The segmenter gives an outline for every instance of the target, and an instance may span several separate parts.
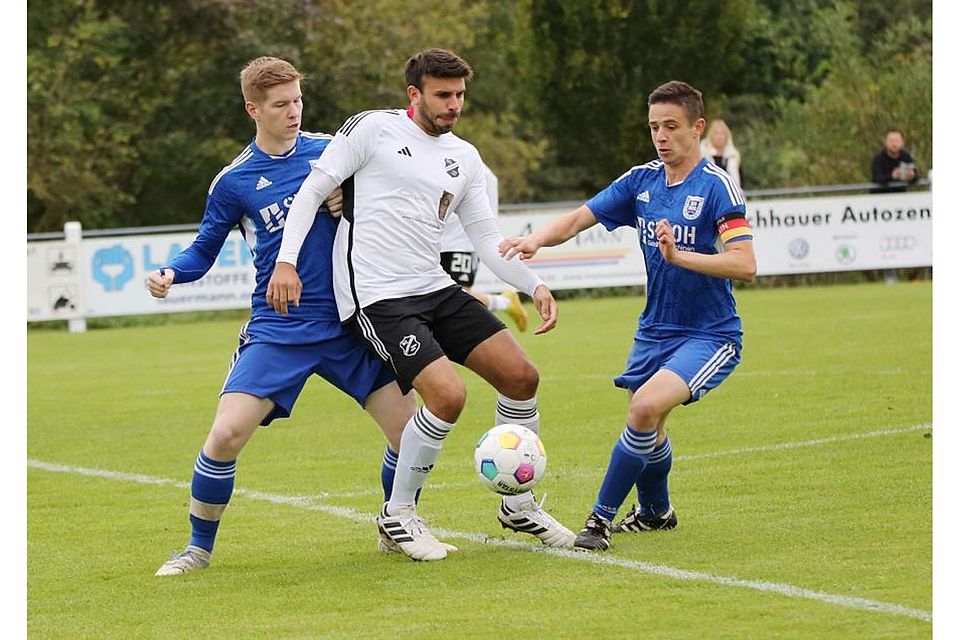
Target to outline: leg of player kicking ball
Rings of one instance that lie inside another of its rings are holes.
[[[381,536],[392,541],[407,555],[415,560],[439,560],[446,557],[447,548],[427,530],[422,519],[417,515],[415,506],[417,494],[423,486],[439,455],[443,441],[458,419],[466,400],[466,387],[448,358],[442,356],[429,364],[416,375],[411,383],[425,403],[404,427],[392,492],[378,519]]]
[[[498,391],[495,424],[520,424],[539,434],[540,416],[537,405],[536,394],[539,382],[539,374],[509,330],[501,330],[477,346],[467,357],[464,364],[483,378]],[[545,545],[556,547],[571,547],[576,536],[542,508],[543,502],[537,503],[533,493],[529,491],[519,495],[503,497],[498,515],[502,527],[536,536]]]
[[[388,502],[391,496],[395,478],[401,443],[402,434],[406,425],[417,412],[416,394],[412,391],[404,395],[397,384],[389,384],[373,392],[367,399],[364,408],[378,424],[388,440],[388,445],[385,450],[381,475],[381,480],[384,493],[384,502]],[[381,531],[378,542],[378,549],[385,553],[403,552],[399,546],[388,536]],[[441,546],[448,552],[457,551],[457,547],[440,541]],[[415,501],[419,494],[418,490],[415,495]]]
[[[191,532],[190,542],[184,551],[174,557],[159,568],[155,575],[159,576],[176,575],[205,568],[209,565],[220,520],[232,495],[238,455],[264,418],[273,410],[274,402],[243,393],[226,393],[221,396],[212,428],[195,463],[191,488],[190,514]]]
[[[688,386],[676,373],[662,368],[636,391],[631,398],[626,427],[613,448],[605,476],[592,511],[574,544],[575,548],[587,550],[604,550],[609,547],[612,522],[624,500],[642,473],[657,443],[657,425],[670,410],[688,399],[691,395]]]

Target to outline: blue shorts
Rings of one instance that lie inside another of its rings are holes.
[[[295,403],[307,380],[313,373],[320,376],[355,399],[362,407],[371,393],[395,380],[395,376],[389,367],[367,347],[366,343],[350,332],[341,329],[338,324],[327,323],[319,325],[305,323],[309,328],[321,326],[326,330],[313,333],[312,342],[297,343],[296,332],[284,328],[283,322],[299,322],[291,320],[257,318],[244,325],[240,332],[239,346],[233,356],[231,367],[221,393],[238,392],[272,400],[276,405],[260,424],[267,426],[273,419],[289,417]]]
[[[741,346],[737,342],[722,338],[710,339],[699,337],[683,336],[655,339],[637,332],[633,346],[623,373],[614,379],[615,386],[634,392],[662,368],[678,374],[686,383],[692,395],[683,405],[695,402],[726,379],[740,361]]]

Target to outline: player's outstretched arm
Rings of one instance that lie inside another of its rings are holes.
[[[500,253],[507,261],[518,255],[522,261],[533,257],[539,249],[545,246],[556,246],[572,238],[582,231],[592,226],[598,222],[596,216],[585,204],[569,213],[557,217],[527,236],[514,236],[504,239],[499,246]]]
[[[743,239],[724,243],[722,252],[714,255],[678,250],[673,229],[666,219],[660,219],[655,229],[661,253],[668,263],[710,276],[752,282],[756,275],[756,260],[752,239]]]
[[[166,298],[175,279],[175,272],[171,269],[161,269],[150,272],[145,280],[146,287],[151,295],[156,298]]]

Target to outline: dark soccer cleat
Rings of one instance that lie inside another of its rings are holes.
[[[588,517],[583,528],[576,538],[574,544],[574,549],[581,550],[605,550],[609,548],[611,535],[611,523],[593,511]]]
[[[642,514],[638,506],[634,505],[625,517],[614,525],[612,533],[637,532],[674,529],[678,524],[678,520],[672,504],[664,514],[659,516]]]

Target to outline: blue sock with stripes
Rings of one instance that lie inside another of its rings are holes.
[[[233,492],[236,469],[236,460],[223,462],[211,459],[201,450],[195,464],[191,488],[190,521],[192,530],[189,544],[212,552],[220,520]]]
[[[669,509],[670,503],[668,487],[668,475],[672,467],[672,448],[668,437],[652,451],[646,466],[641,473],[637,482],[638,505],[643,515],[652,516],[662,515]]]
[[[613,521],[620,507],[639,477],[656,443],[657,431],[636,431],[627,426],[613,448],[609,464],[594,507],[593,511],[609,521]]]
[[[398,454],[394,452],[387,446],[384,453],[381,470],[381,482],[384,495],[384,502],[389,501],[396,473],[396,466],[398,458]]]

